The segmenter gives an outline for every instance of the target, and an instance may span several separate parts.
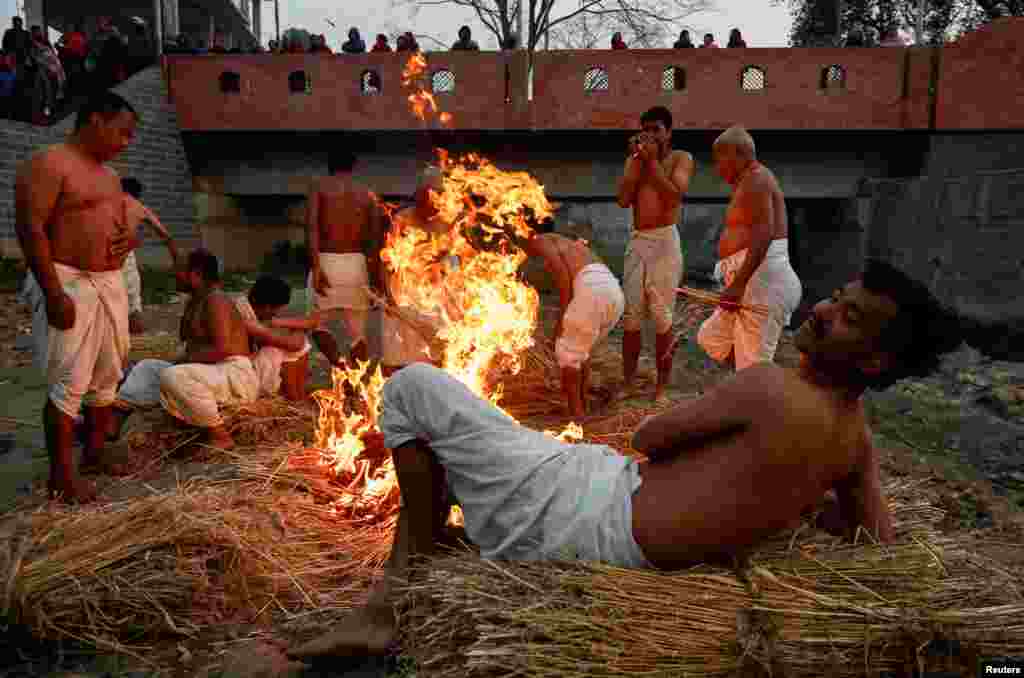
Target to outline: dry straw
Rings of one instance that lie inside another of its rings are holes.
[[[715,292],[688,287],[676,288],[676,292],[683,295],[688,299],[698,304],[711,307],[718,307],[722,302],[721,295]],[[729,310],[745,311],[764,316],[768,315],[770,311],[768,307],[761,305],[754,305],[735,303],[728,303],[724,306]]]

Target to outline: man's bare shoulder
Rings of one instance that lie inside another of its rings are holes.
[[[44,171],[51,172],[55,174],[64,175],[68,170],[69,166],[74,160],[72,153],[67,144],[62,142],[38,149],[31,153],[21,164],[20,173],[28,173]]]
[[[789,375],[785,369],[772,363],[761,363],[740,371],[724,379],[708,393],[717,398],[725,398],[740,408],[762,408],[772,403],[778,403],[785,392]]]

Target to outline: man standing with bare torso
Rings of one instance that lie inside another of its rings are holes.
[[[601,262],[584,240],[576,240],[551,232],[548,221],[537,227],[537,234],[527,242],[525,249],[528,254],[541,257],[547,270],[559,289],[560,311],[555,330],[555,357],[561,372],[562,387],[572,416],[579,417],[586,415],[586,395],[590,372],[589,360],[595,346],[605,339],[622,317],[624,306],[624,296],[618,281],[605,264]]]
[[[802,295],[802,286],[790,263],[788,253],[788,223],[784,196],[773,173],[757,161],[753,139],[742,127],[734,126],[724,132],[714,143],[713,153],[716,170],[735,189],[725,217],[725,227],[719,242],[719,261],[715,276],[727,285],[721,295],[721,305],[701,327],[697,339],[708,355],[718,362],[733,361],[737,370],[742,370],[758,362],[772,362],[783,329],[798,306]],[[736,305],[768,307],[768,314],[761,314],[743,309],[736,310]]]
[[[675,347],[675,338],[672,331],[676,291],[683,274],[683,256],[677,224],[681,220],[683,195],[687,191],[695,166],[692,156],[684,151],[674,151],[671,147],[672,115],[665,107],[657,106],[641,115],[642,134],[631,141],[630,153],[618,190],[618,204],[624,208],[633,207],[633,231],[624,266],[625,305],[623,347],[624,376],[626,388],[630,388],[634,379],[642,346],[642,321],[648,313],[652,314],[657,334],[656,339],[657,382],[655,400],[661,399],[670,378]]]
[[[123,195],[119,176],[104,164],[116,158],[133,140],[138,117],[127,101],[112,92],[101,92],[80,108],[74,131],[67,141],[35,153],[19,169],[16,185],[16,228],[19,242],[42,295],[33,312],[49,326],[36,339],[37,364],[45,366],[49,388],[43,416],[50,462],[49,495],[81,503],[95,498],[95,488],[76,477],[72,455],[74,421],[83,405],[88,434],[82,466],[100,466],[112,415],[111,408],[129,349],[128,298],[121,269],[124,259],[139,244],[136,234],[123,223]]]
[[[318,180],[309,197],[307,212],[307,243],[310,260],[309,288],[312,310],[328,317],[341,315],[350,343],[349,356],[356,361],[368,359],[367,329],[370,307],[368,288],[371,280],[378,277],[379,257],[366,257],[369,251],[379,251],[387,229],[387,220],[372,193],[354,181],[352,172],[357,158],[350,152],[334,149],[329,156],[329,176]],[[332,365],[339,366],[341,359],[336,340],[326,328],[313,331],[313,340]]]

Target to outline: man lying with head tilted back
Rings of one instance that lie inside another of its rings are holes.
[[[649,458],[641,463],[599,445],[567,444],[516,423],[441,370],[428,365],[412,365],[398,372],[384,387],[380,428],[393,456],[403,502],[387,573],[364,608],[354,613],[333,632],[291,651],[293,658],[384,652],[395,636],[394,586],[407,576],[410,558],[431,554],[441,534],[451,492],[463,509],[466,533],[485,558],[543,560],[569,557],[623,567],[673,569],[742,553],[790,525],[831,490],[836,493],[842,525],[850,536],[862,529],[881,542],[892,540],[892,522],[881,487],[878,456],[866,420],[862,396],[867,388],[885,388],[901,378],[926,375],[939,364],[939,355],[960,346],[956,320],[923,286],[887,264],[871,260],[862,275],[816,306],[795,337],[803,361],[794,370],[763,362],[733,375],[703,396],[647,419],[634,434],[633,447]]]

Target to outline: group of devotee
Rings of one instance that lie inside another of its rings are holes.
[[[771,362],[781,333],[801,299],[801,285],[788,260],[785,200],[774,174],[757,159],[754,142],[742,127],[730,127],[712,145],[714,168],[733,189],[719,246],[720,305],[697,333],[697,341],[713,359],[734,364],[737,371],[701,396],[668,407],[640,423],[631,442],[642,462],[601,445],[567,443],[516,422],[428,360],[423,326],[439,328],[440,317],[422,314],[411,332],[405,314],[387,313],[381,360],[387,370],[377,436],[366,440],[390,451],[403,498],[390,559],[367,604],[340,622],[332,632],[288,651],[296,659],[385,652],[396,636],[395,588],[409,577],[411,562],[436,550],[451,504],[462,506],[466,538],[486,558],[550,560],[568,557],[632,568],[674,569],[743,553],[834,495],[837,531],[889,541],[894,533],[862,397],[867,388],[885,388],[903,377],[925,375],[961,343],[956,314],[938,303],[926,286],[882,261],[867,261],[863,273],[814,307],[793,338],[802,360],[793,370]],[[292,293],[285,281],[263,276],[242,296],[225,293],[218,258],[202,248],[177,258],[177,283],[189,298],[179,326],[184,351],[174,362],[142,361],[124,375],[130,339],[130,304],[123,263],[139,243],[139,222],[159,223],[107,165],[132,142],[139,120],[129,102],[108,91],[85,104],[67,141],[35,152],[19,169],[16,187],[17,233],[31,272],[36,357],[49,382],[43,415],[50,465],[49,491],[54,498],[85,503],[96,491],[74,470],[72,447],[80,412],[84,470],[98,467],[113,473],[105,449],[132,408],[160,405],[178,420],[205,430],[210,445],[231,447],[221,408],[277,392],[304,399],[311,339],[333,366],[368,356],[366,324],[374,299],[386,299],[390,310],[402,298],[401,279],[383,268],[380,253],[388,227],[436,233],[448,229],[433,203],[444,177],[433,167],[419,175],[414,205],[388,218],[370,191],[355,180],[356,156],[332,149],[329,173],[310,192],[308,215],[310,314],[282,318]],[[692,154],[672,147],[672,115],[658,106],[639,116],[640,132],[630,140],[616,199],[633,213],[633,229],[622,284],[584,241],[539,228],[524,247],[543,261],[557,283],[560,307],[555,350],[572,415],[584,413],[588,360],[596,344],[623,319],[623,377],[627,385],[635,378],[643,319],[650,315],[655,325],[656,398],[665,395],[676,345],[672,330],[676,290],[684,272],[678,222],[695,163]],[[350,346],[345,357],[324,322],[337,315],[343,322]],[[751,305],[765,306],[767,314],[748,314]]]

